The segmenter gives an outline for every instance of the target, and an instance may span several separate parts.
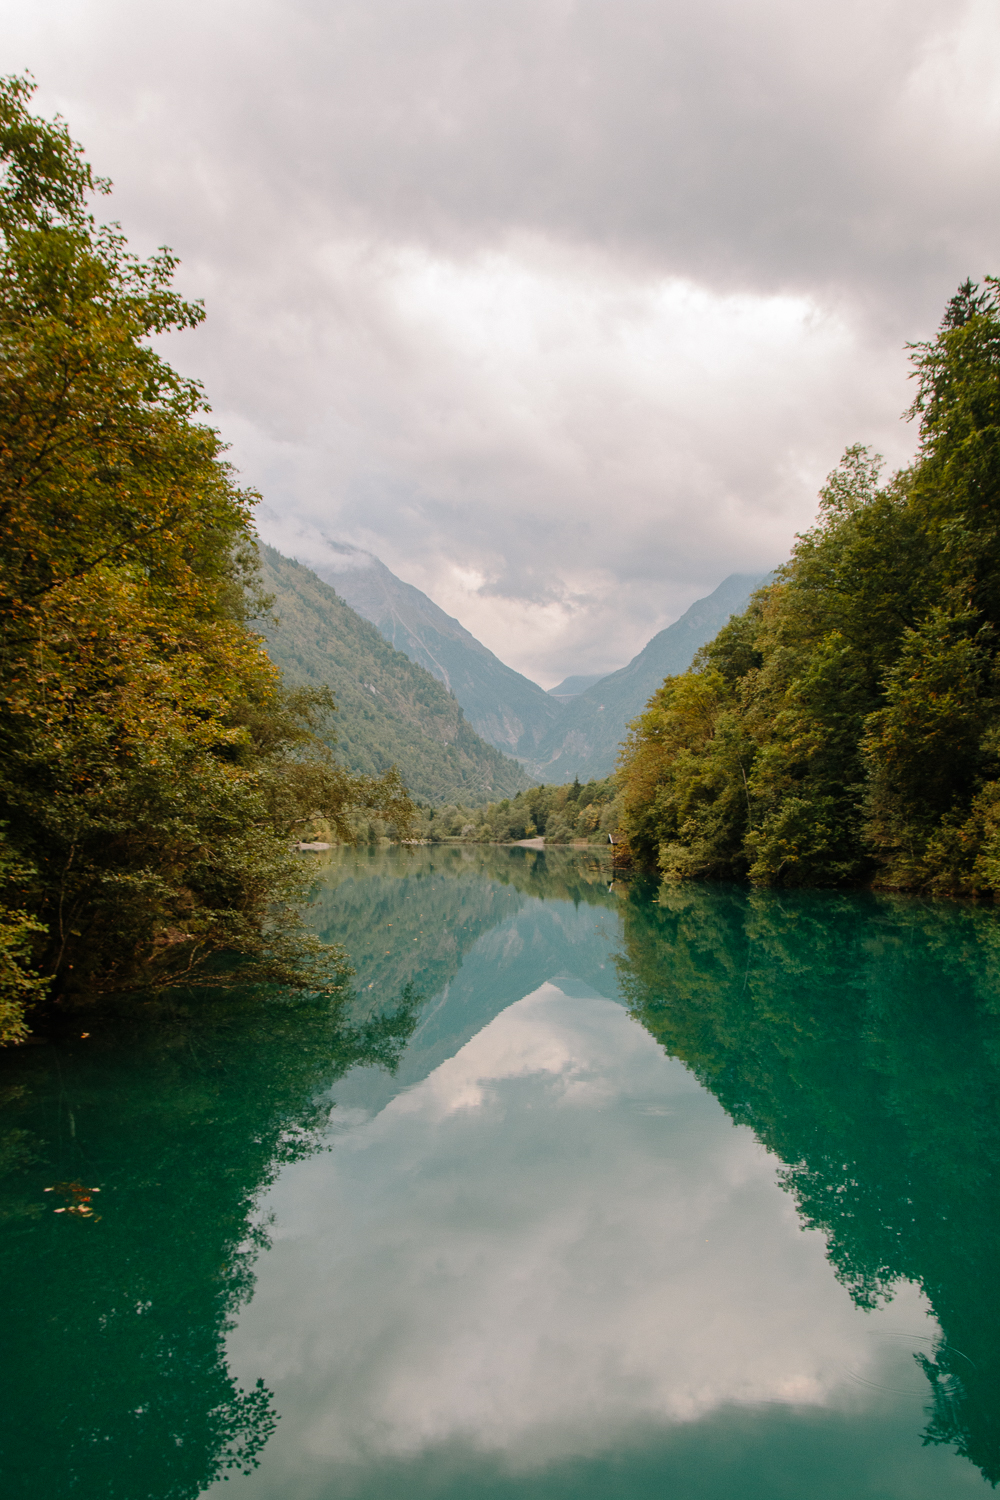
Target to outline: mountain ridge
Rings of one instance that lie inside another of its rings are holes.
[[[602,779],[614,770],[620,743],[625,737],[629,723],[638,715],[666,676],[686,671],[698,649],[712,639],[731,616],[745,608],[753,591],[772,575],[766,574],[730,574],[710,595],[694,602],[679,619],[656,634],[626,666],[612,673],[563,704],[561,720],[538,745],[535,756],[527,762],[533,774],[541,780],[566,780],[577,775],[581,780]]]
[[[338,708],[333,724],[336,758],[352,770],[377,776],[396,763],[413,797],[421,802],[476,804],[512,795],[534,783],[522,766],[482,739],[467,721],[459,703],[435,677],[390,644],[376,626],[367,621],[311,570],[261,542],[258,549],[263,587],[273,596],[275,617],[256,622],[272,659],[290,684],[330,685]]]
[[[563,681],[547,691],[550,696],[561,702],[569,701],[603,680],[609,673],[597,673],[586,675],[573,675],[566,677]]]
[[[396,577],[373,553],[324,538],[329,557],[303,565],[379,632],[383,639],[445,686],[465,711],[471,728],[492,747],[515,757],[530,776],[540,780],[601,779],[612,773],[630,722],[635,719],[666,676],[687,670],[697,650],[714,636],[733,614],[744,609],[752,592],[771,574],[731,574],[710,594],[694,602],[680,618],[652,637],[628,664],[608,674],[569,676],[549,692],[510,668],[420,590]]]
[[[442,682],[461,704],[469,722],[479,736],[506,754],[530,758],[541,740],[559,719],[560,705],[538,685],[505,664],[453,617],[449,616],[422,591],[398,578],[373,554],[345,544],[326,541],[333,558],[307,564],[313,573],[332,588],[360,615],[375,626],[392,645]]]

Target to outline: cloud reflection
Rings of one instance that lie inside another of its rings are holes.
[[[275,1246],[259,1265],[258,1291],[231,1339],[234,1370],[264,1374],[284,1415],[266,1458],[267,1469],[405,1457],[451,1441],[500,1455],[515,1468],[599,1452],[637,1424],[689,1422],[731,1403],[871,1404],[879,1377],[877,1330],[932,1335],[923,1300],[909,1287],[881,1314],[860,1314],[832,1276],[820,1235],[801,1232],[790,1199],[777,1187],[774,1160],[617,1006],[599,997],[570,998],[549,982],[498,1016],[453,1057],[374,1116],[336,1133],[331,1153],[295,1166],[280,1179],[267,1206],[276,1214]]]

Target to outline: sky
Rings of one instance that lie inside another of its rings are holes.
[[[0,0],[0,68],[34,73],[40,112],[62,112],[96,168],[116,184],[109,208],[143,254],[166,242],[181,256],[180,289],[205,301],[207,323],[167,341],[168,358],[202,382],[244,482],[263,495],[257,523],[265,540],[307,561],[325,537],[367,548],[456,617],[504,660],[548,688],[567,674],[612,670],[729,573],[764,571],[782,560],[815,514],[817,489],[849,443],[870,443],[896,468],[914,453],[906,342],[931,337],[958,282],[1000,269],[997,161],[1000,142],[1000,10],[984,0],[846,0],[826,8],[788,0],[176,0]]]

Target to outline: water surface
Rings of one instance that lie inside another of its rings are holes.
[[[448,848],[337,853],[317,860],[316,927],[347,946],[358,972],[350,1016],[331,1017],[325,1004],[203,999],[135,1018],[93,1020],[91,1032],[6,1056],[5,1285],[13,1291],[3,1405],[6,1493],[156,1498],[224,1493],[249,1500],[393,1500],[397,1497],[679,1497],[683,1500],[943,1499],[986,1492],[1000,1471],[997,1260],[1000,935],[994,910],[866,895],[756,895],[732,888],[613,887],[601,858],[575,852]],[[93,1217],[53,1209],[80,1207],[70,1183],[100,1187]]]

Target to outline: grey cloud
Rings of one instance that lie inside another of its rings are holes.
[[[997,142],[985,119],[956,142],[955,99],[937,97],[927,81],[960,32],[963,13],[942,0],[854,2],[824,11],[783,0],[748,5],[732,0],[697,6],[653,0],[569,4],[559,0],[508,0],[503,6],[344,0],[340,3],[148,8],[141,32],[121,22],[135,10],[112,2],[90,6],[89,26],[104,17],[106,61],[84,61],[84,69],[107,81],[112,114],[134,126],[159,118],[204,189],[204,228],[252,190],[259,196],[251,227],[268,238],[288,223],[469,249],[518,229],[571,238],[724,286],[890,290],[926,312],[925,300],[992,252],[998,220],[995,199],[981,187]],[[121,39],[145,64],[135,84],[120,77]]]
[[[998,125],[990,102],[991,10],[930,0],[853,1],[825,11],[784,0],[718,0],[697,7],[672,0],[506,0],[502,6],[443,0],[176,1],[1,2],[3,68],[34,68],[44,109],[61,108],[98,167],[117,181],[113,208],[141,248],[169,241],[182,255],[181,285],[209,306],[206,329],[169,346],[170,358],[204,380],[236,460],[276,513],[371,549],[522,670],[554,681],[570,672],[614,668],[728,572],[771,567],[811,515],[816,485],[848,441],[871,440],[899,463],[913,443],[897,419],[907,397],[904,339],[928,335],[957,280],[991,269],[998,225],[993,181]],[[679,278],[693,288],[687,312],[659,296]]]

